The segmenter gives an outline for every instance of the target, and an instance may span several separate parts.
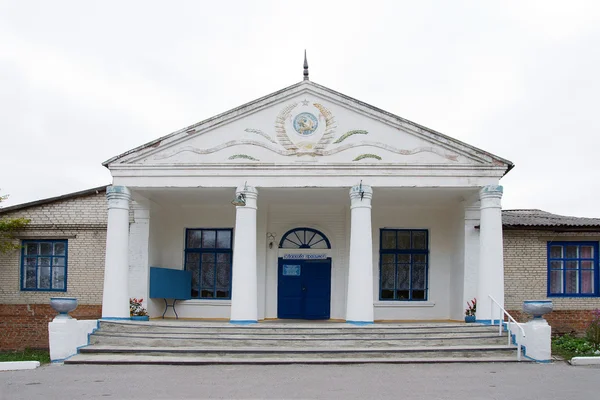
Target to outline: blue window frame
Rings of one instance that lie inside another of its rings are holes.
[[[429,249],[428,230],[420,229],[389,229],[385,228],[380,230],[380,286],[379,299],[383,301],[426,301],[428,297],[428,267]]]
[[[547,248],[548,270],[548,297],[591,297],[599,295],[598,258],[598,242],[548,242]]]
[[[199,229],[186,229],[185,269],[192,272],[192,286],[191,297],[202,299],[231,299],[232,252],[232,242],[233,230],[229,228],[203,228]]]
[[[54,291],[65,292],[67,287],[68,244],[67,240],[23,240],[22,244],[21,259],[21,291]]]

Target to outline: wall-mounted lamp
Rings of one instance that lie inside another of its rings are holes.
[[[243,193],[238,193],[231,202],[234,206],[244,206],[246,205],[246,201],[245,196]]]
[[[267,238],[269,242],[269,249],[272,249],[273,247],[274,241],[276,237],[276,233],[272,232],[267,232]]]

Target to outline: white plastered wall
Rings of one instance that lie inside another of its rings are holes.
[[[374,303],[376,320],[433,320],[462,318],[462,304],[467,294],[462,287],[469,288],[474,281],[465,275],[475,264],[465,261],[468,257],[463,243],[470,240],[468,234],[473,231],[466,225],[462,208],[455,204],[446,206],[417,207],[401,206],[374,206],[372,211]],[[337,204],[323,205],[282,204],[278,202],[260,201],[260,192],[257,216],[258,315],[260,319],[277,318],[277,262],[284,251],[278,249],[279,242],[285,233],[293,228],[306,227],[317,229],[327,236],[333,248],[327,252],[332,259],[331,318],[345,320],[350,222],[349,206],[343,205],[344,199],[340,198]],[[427,302],[399,302],[379,301],[379,247],[380,229],[384,227],[402,229],[428,229],[430,242],[429,272],[428,281],[429,289]],[[235,228],[235,206],[225,203],[190,206],[152,207],[150,227],[149,266],[182,269],[184,264],[184,241],[186,228]],[[188,300],[178,302],[177,309],[180,318],[203,318],[228,319],[230,312],[230,300]],[[149,300],[148,307],[151,317],[159,317],[164,309],[164,302],[160,299]],[[270,249],[267,232],[276,234]],[[175,316],[170,308],[166,316]]]

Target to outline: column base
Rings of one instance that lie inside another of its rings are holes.
[[[359,326],[370,325],[374,324],[374,322],[372,321],[353,321],[347,320],[346,323]]]
[[[247,325],[259,323],[258,322],[257,320],[231,320],[229,321],[231,324],[240,325]]]

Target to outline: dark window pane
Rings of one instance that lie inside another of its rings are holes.
[[[569,269],[577,269],[579,264],[578,265],[578,261],[567,261],[566,264],[566,268]]]
[[[229,290],[217,289],[217,298],[230,298],[230,292]]]
[[[231,268],[229,263],[218,263],[217,266],[217,283],[216,281],[217,290],[228,290],[230,286],[231,280]]]
[[[30,266],[35,267],[36,265],[37,258],[33,257],[28,257],[26,258],[25,259],[25,264],[26,266]]]
[[[565,293],[574,294],[572,293],[577,293],[579,292],[578,287],[578,275],[577,270],[567,270],[566,275],[566,288]]]
[[[395,264],[395,255],[393,254],[383,254],[382,257],[382,264]]]
[[[399,289],[409,289],[410,287],[410,280],[409,282],[410,274],[410,265],[404,264],[399,264],[397,270],[397,281],[396,288]]]
[[[212,230],[205,230],[203,231],[202,240],[202,247],[205,248],[215,248],[216,242],[216,231]]]
[[[413,262],[416,263],[426,263],[427,261],[427,255],[423,254],[415,254],[417,255],[413,255]]]
[[[394,231],[382,231],[382,239],[381,248],[384,249],[395,249],[396,247],[396,232]]]
[[[65,269],[66,268],[60,267],[56,267],[52,268],[52,288],[55,289],[64,289]]]
[[[397,293],[396,299],[401,300],[409,300],[409,290],[399,290],[395,293]]]
[[[562,251],[563,253],[563,247],[561,246],[551,246],[550,249],[550,257],[553,258],[563,258]]]
[[[581,261],[581,269],[592,269],[594,268],[594,264],[593,261]]]
[[[594,275],[594,271],[592,270],[586,270],[581,272],[581,293],[584,294],[592,294],[595,292]]]
[[[583,258],[593,258],[594,256],[594,248],[591,246],[581,246],[580,249],[580,257]]]
[[[397,234],[397,249],[402,250],[407,250],[411,248],[411,236],[410,231],[398,231]]]
[[[563,261],[551,261],[551,269],[562,269],[563,267]]]
[[[395,273],[395,264],[382,264],[381,273],[381,290],[388,289],[394,289]]]
[[[427,235],[425,231],[413,231],[412,234],[412,248],[415,249],[427,249]]]
[[[562,280],[563,274],[561,270],[552,270],[550,273],[550,293],[555,294],[562,294],[563,282]]]
[[[415,300],[425,300],[425,290],[413,290],[412,293],[412,299]]]
[[[299,248],[300,244],[298,243],[296,238],[294,237],[295,240],[291,240],[288,238],[286,238],[283,242],[281,247],[284,248],[290,248],[294,249],[295,248]]]
[[[320,240],[322,241],[318,241],[311,245],[310,248],[317,249],[328,249],[328,246],[326,241],[324,240]]]
[[[26,243],[25,248],[25,254],[30,255],[34,255],[38,254],[38,243]]]
[[[53,266],[62,267],[66,266],[65,265],[65,258],[63,257],[53,257]]]
[[[222,231],[217,231],[217,246],[215,247],[222,249],[230,249],[231,247],[231,231],[227,230],[220,230]]]
[[[51,258],[49,257],[39,257],[38,260],[38,266],[49,267],[51,264]]]
[[[215,284],[215,263],[203,263],[201,269],[201,289],[210,288],[214,288]]]
[[[41,267],[39,268],[38,269],[38,288],[41,289],[50,289],[50,268],[48,267]]]
[[[188,230],[187,233],[187,247],[190,248],[201,248],[202,246],[202,241],[201,243],[202,235],[202,231],[200,230]]]
[[[425,289],[426,287],[425,282],[426,284],[426,266],[422,264],[417,264],[413,266],[411,279],[412,283],[412,289]]]
[[[566,246],[566,258],[577,258],[578,256],[578,246],[568,245],[570,246]]]
[[[40,244],[40,254],[43,255],[52,255],[53,253],[53,243],[43,242],[41,243]]]
[[[213,253],[205,253],[201,255],[201,258],[203,266],[204,266],[205,263],[214,263],[215,261],[215,254]]]
[[[206,289],[202,289],[201,292],[201,298],[214,298],[214,294],[213,290]]]
[[[398,254],[397,257],[397,262],[400,263],[410,263],[411,261],[411,255],[409,254]]]
[[[34,261],[34,266],[27,266],[25,267],[24,288],[29,289],[35,289],[36,287],[36,272],[35,263]]]
[[[54,243],[54,255],[65,255],[66,250],[66,246],[65,243],[61,242],[56,242],[58,243]]]
[[[381,299],[393,299],[394,297],[394,291],[392,290],[382,290],[381,293]]]

